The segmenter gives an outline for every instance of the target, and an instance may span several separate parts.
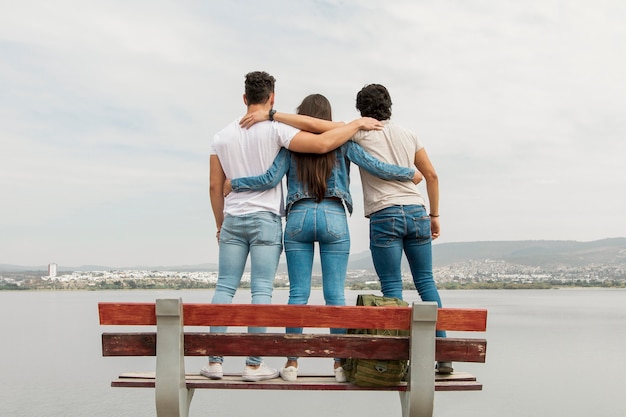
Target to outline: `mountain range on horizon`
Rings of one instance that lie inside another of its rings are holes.
[[[622,264],[626,266],[626,238],[609,238],[589,242],[546,240],[504,241],[483,241],[433,244],[433,267],[441,267],[457,263],[489,260],[529,266],[548,267]],[[141,265],[130,267],[121,267],[98,265],[66,266],[58,265],[58,272],[71,271],[150,270],[188,272],[197,271],[218,271],[216,262],[194,265],[179,265],[175,266]],[[348,269],[351,270],[374,269],[369,251],[364,251],[356,254],[351,254]],[[0,264],[0,272],[47,271],[47,266],[26,266],[6,264]],[[279,268],[279,272],[286,272],[286,267],[283,256]],[[319,273],[319,259],[316,254],[315,270]]]

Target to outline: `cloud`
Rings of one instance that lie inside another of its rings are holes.
[[[394,102],[392,119],[419,134],[441,178],[443,241],[538,239],[590,240],[626,234],[620,215],[626,208],[623,192],[626,171],[623,167],[626,87],[622,80],[626,67],[626,8],[618,0],[605,0],[592,4],[549,1],[414,2],[276,1],[265,2],[92,2],[27,0],[0,4],[0,263],[42,264],[54,261],[60,264],[103,263],[131,266],[159,259],[168,264],[214,262],[217,252],[207,191],[207,157],[212,135],[244,111],[242,99],[244,73],[263,68],[277,77],[277,108],[292,112],[304,96],[317,91],[330,98],[336,119],[349,120],[358,117],[354,104],[356,92],[366,83],[379,82],[388,86]],[[358,174],[353,174],[353,191],[356,207],[351,222],[353,251],[367,250],[367,221],[363,218]],[[581,227],[581,220],[592,210],[596,215],[593,227]]]

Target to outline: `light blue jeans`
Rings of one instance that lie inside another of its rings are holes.
[[[327,198],[318,203],[311,199],[302,199],[293,204],[287,216],[284,240],[290,285],[289,299],[288,304],[301,305],[307,305],[311,290],[311,281],[315,242],[318,242],[322,269],[323,292],[326,305],[341,306],[345,305],[344,287],[350,248],[350,237],[345,209],[341,201],[333,198]],[[286,334],[302,334],[302,328],[286,328]],[[330,329],[330,334],[344,334],[346,329]],[[289,360],[297,360],[297,357],[288,357]]]
[[[219,249],[219,266],[218,279],[215,292],[212,300],[212,304],[230,304],[240,283],[249,254],[251,265],[251,286],[252,304],[271,304],[273,284],[282,248],[282,224],[281,217],[269,212],[256,212],[242,216],[234,216],[226,215],[220,232]],[[248,357],[245,365],[259,365],[262,361],[262,357]],[[211,326],[211,332],[225,333],[228,328],[221,326]],[[267,330],[263,327],[251,327],[247,330],[251,333],[263,333]],[[223,356],[209,356],[209,362],[223,362]]]
[[[406,206],[392,206],[381,210],[370,215],[370,248],[373,262],[381,283],[381,288],[384,296],[402,299],[402,284],[401,263],[403,250],[406,255],[412,275],[414,283],[422,301],[436,301],[439,307],[443,306],[433,277],[432,266],[432,244],[430,218],[423,205],[408,205]],[[441,337],[446,337],[445,331],[437,331],[436,336]]]

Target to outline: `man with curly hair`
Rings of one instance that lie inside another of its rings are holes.
[[[442,303],[433,277],[432,266],[432,240],[438,238],[440,233],[439,212],[439,192],[438,177],[422,143],[414,133],[390,121],[392,101],[388,90],[380,84],[370,84],[361,89],[357,95],[356,106],[362,116],[371,117],[381,121],[385,127],[381,130],[366,132],[358,132],[352,139],[372,155],[383,162],[409,167],[415,166],[422,174],[426,183],[429,211],[426,210],[426,203],[418,188],[409,182],[383,181],[360,168],[363,191],[365,216],[370,219],[370,248],[375,269],[380,280],[383,295],[402,299],[402,280],[401,263],[403,251],[409,263],[414,283],[423,301],[436,301],[441,308]],[[451,362],[441,362],[437,364],[438,373],[450,373],[453,371]],[[437,336],[442,337],[446,336],[444,331],[438,331]]]

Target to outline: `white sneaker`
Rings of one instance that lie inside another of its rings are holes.
[[[254,368],[250,366],[246,366],[242,374],[242,379],[245,381],[249,381],[254,382],[271,379],[275,378],[279,376],[279,371],[275,369],[269,367],[262,362],[258,368]]]
[[[289,367],[285,367],[280,370],[280,375],[283,380],[292,382],[297,380],[298,368],[293,366],[287,366]]]
[[[340,367],[334,369],[334,373],[336,382],[340,383],[344,383],[347,382],[347,378],[344,370],[343,367],[340,366]]]
[[[216,380],[222,379],[223,375],[223,369],[221,363],[209,363],[204,367],[202,368],[200,372],[203,376]]]

